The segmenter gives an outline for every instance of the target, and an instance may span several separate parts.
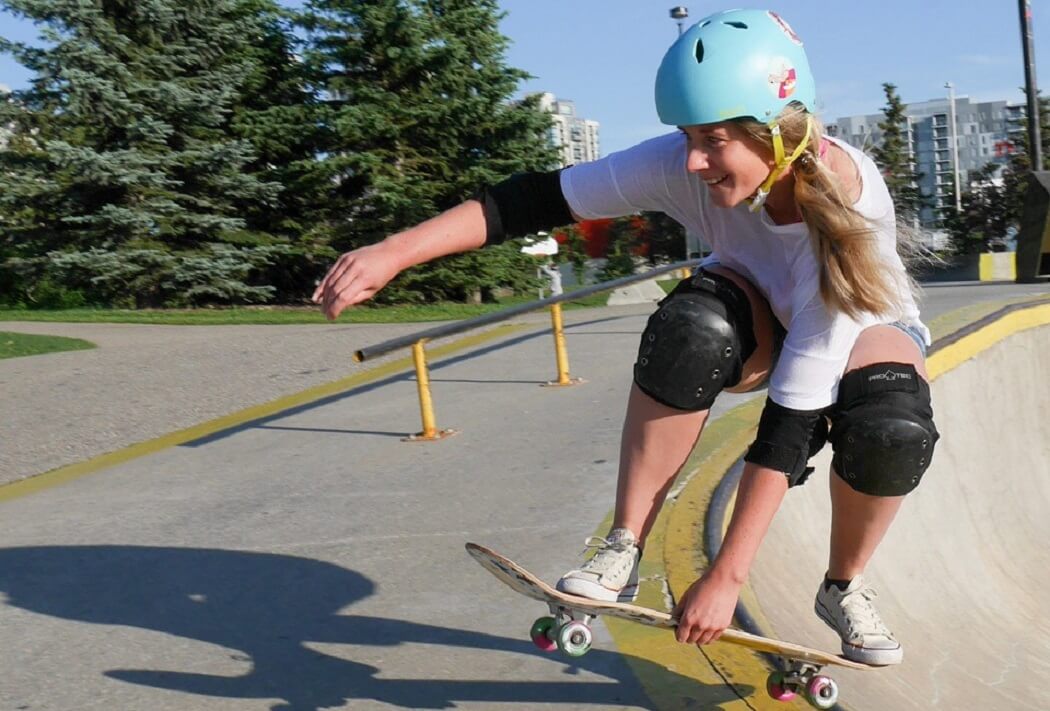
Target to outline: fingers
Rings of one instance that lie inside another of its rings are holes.
[[[690,614],[680,602],[672,613],[679,621],[675,629],[676,640],[681,643],[703,645],[708,644],[718,639],[727,627],[712,620],[707,619],[702,615]]]
[[[678,642],[685,644],[705,645],[717,640],[725,630],[725,627],[704,625],[687,625],[680,622],[676,630],[676,638]]]
[[[329,286],[325,291],[322,303],[322,310],[329,320],[335,320],[344,309],[349,306],[364,300],[359,287],[361,281],[353,272],[348,272],[337,282]]]
[[[334,320],[347,307],[367,300],[386,285],[401,269],[394,251],[383,242],[358,248],[343,254],[339,258],[317,285],[311,299],[320,305],[322,311],[329,320]]]
[[[724,631],[724,628],[713,628],[706,631],[696,643],[699,646],[705,645],[715,641],[721,636]]]
[[[346,307],[363,300],[368,297],[362,295],[366,290],[361,288],[362,282],[360,269],[355,269],[357,263],[349,253],[342,256],[326,275],[316,288],[313,297],[315,303],[320,303],[322,311],[329,320],[335,320]]]
[[[353,263],[353,253],[344,253],[328,271],[321,281],[318,284],[311,298],[315,303],[319,303],[322,299],[325,293],[349,270]]]

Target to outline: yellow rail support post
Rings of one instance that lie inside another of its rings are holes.
[[[584,383],[583,378],[570,378],[567,352],[564,335],[561,302],[550,305],[552,325],[555,346],[556,361],[558,372],[558,379],[554,381],[549,381],[543,386],[569,386]]]
[[[436,426],[429,384],[429,378],[424,347],[427,339],[422,339],[412,344],[412,351],[416,374],[423,428],[422,432],[406,437],[402,441],[430,441],[439,440],[457,434],[457,431],[449,429],[438,431]]]

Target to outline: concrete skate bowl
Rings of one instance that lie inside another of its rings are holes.
[[[875,603],[906,649],[902,666],[876,671],[829,670],[840,686],[840,707],[854,711],[1050,709],[1050,459],[1050,304],[1005,313],[932,353],[929,362],[936,421],[942,435],[934,460],[920,487],[907,500],[867,570],[866,579],[879,592]],[[817,472],[806,486],[790,491],[758,555],[750,581],[754,595],[748,611],[758,632],[774,637],[834,651],[839,641],[812,613],[812,601],[827,564],[830,512],[827,485],[831,448],[813,460]],[[766,708],[765,701],[752,698],[756,708]]]

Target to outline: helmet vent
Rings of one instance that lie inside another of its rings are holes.
[[[698,40],[696,45],[695,54],[697,63],[702,63],[704,56],[704,48],[702,40]]]
[[[723,24],[734,27],[738,29],[748,29],[748,25],[746,23],[739,21],[731,21],[729,22],[723,22]]]

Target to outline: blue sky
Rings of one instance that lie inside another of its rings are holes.
[[[842,116],[879,112],[885,103],[881,83],[893,82],[905,103],[945,97],[944,82],[953,81],[958,96],[968,96],[977,101],[1002,100],[1021,101],[1024,79],[1017,3],[1012,0],[967,3],[956,0],[887,0],[827,3],[810,0],[783,0],[767,5],[784,17],[803,40],[816,78],[822,117],[829,123]],[[526,70],[537,78],[524,83],[521,91],[548,91],[575,102],[580,115],[600,121],[602,153],[612,152],[668,130],[656,118],[652,95],[653,80],[662,55],[677,36],[677,26],[667,12],[675,3],[646,0],[499,0],[506,14],[500,28],[512,41],[507,57],[509,65]],[[1050,7],[1037,1],[1033,3],[1037,71],[1044,94],[1050,81]],[[16,89],[25,85],[29,75],[8,56],[0,56],[0,83]],[[34,40],[34,27],[0,13],[0,34],[11,39]],[[729,5],[685,1],[692,22]],[[297,0],[281,0],[284,5],[298,6]]]

